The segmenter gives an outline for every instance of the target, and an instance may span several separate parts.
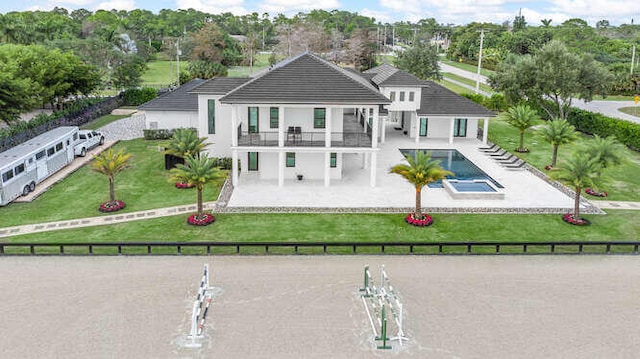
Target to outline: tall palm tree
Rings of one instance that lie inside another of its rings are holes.
[[[515,149],[518,152],[528,152],[527,148],[524,147],[524,135],[525,131],[533,126],[540,121],[540,118],[536,111],[527,105],[519,105],[512,107],[507,111],[498,116],[512,126],[518,129],[520,135],[519,142],[519,147]]]
[[[577,134],[574,126],[564,119],[557,118],[548,122],[545,126],[541,128],[539,133],[544,140],[553,146],[553,150],[551,167],[555,167],[557,162],[558,149],[560,145],[571,143],[577,139]]]
[[[203,137],[199,138],[196,130],[187,128],[177,128],[174,132],[165,152],[184,159],[189,156],[198,157],[200,154],[206,147],[210,143],[206,143],[206,138]]]
[[[595,135],[594,139],[585,152],[597,160],[600,165],[600,170],[598,173],[599,177],[602,171],[608,168],[621,164],[625,160],[624,146],[618,142],[615,136],[602,137]]]
[[[115,153],[111,147],[109,149],[95,156],[90,165],[91,169],[95,171],[103,174],[109,178],[109,188],[110,202],[115,202],[114,179],[116,174],[117,174],[130,166],[130,162],[131,154],[125,153],[122,149]]]
[[[582,190],[589,187],[594,187],[599,181],[599,176],[598,174],[601,169],[599,161],[586,153],[582,152],[575,152],[564,164],[560,170],[554,177],[563,181],[573,188],[575,192],[574,201],[574,211],[573,215],[575,220],[580,220],[579,214],[580,209],[579,205],[581,193]]]
[[[215,167],[214,161],[204,154],[199,157],[195,157],[190,155],[185,158],[185,164],[177,164],[176,167],[170,170],[171,180],[179,181],[196,186],[197,192],[197,215],[199,216],[203,215],[203,208],[202,191],[205,184],[214,182],[225,175],[223,173],[219,168]]]
[[[390,169],[390,173],[399,174],[415,187],[415,207],[414,218],[419,219],[423,218],[421,210],[421,194],[422,188],[432,182],[444,179],[448,175],[453,175],[453,173],[444,169],[440,165],[440,160],[431,160],[431,153],[425,153],[421,151],[417,151],[415,157],[410,155],[405,155],[408,164],[403,163],[395,165]]]

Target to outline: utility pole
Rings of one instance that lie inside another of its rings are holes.
[[[481,73],[481,69],[482,55],[484,35],[484,31],[485,30],[481,29],[480,40],[480,46],[478,60],[477,76],[476,80],[475,93],[478,94],[479,92],[480,79]]]

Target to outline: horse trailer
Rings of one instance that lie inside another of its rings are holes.
[[[4,206],[18,197],[27,195],[35,189],[36,185],[61,169],[74,160],[74,146],[78,139],[78,127],[70,126],[63,126],[47,132],[5,151],[0,153],[0,206]]]

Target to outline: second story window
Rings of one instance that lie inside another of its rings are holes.
[[[314,128],[325,128],[326,124],[326,109],[324,108],[314,108]]]
[[[390,101],[393,101],[391,102],[395,101],[395,91],[391,91],[390,94],[389,99],[390,97]]]
[[[208,120],[207,133],[210,134],[215,134],[215,100],[209,98],[208,103]]]
[[[409,91],[409,100],[410,102],[414,102],[415,98],[415,92],[411,91],[410,93]]]
[[[403,102],[405,101],[405,93],[406,92],[402,91],[400,93],[400,101]]]
[[[270,128],[278,128],[279,126],[279,108],[277,107],[271,107],[270,110]]]

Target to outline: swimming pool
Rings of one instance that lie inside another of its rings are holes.
[[[453,149],[417,149],[399,149],[404,156],[408,155],[415,156],[416,151],[420,151],[426,153],[431,153],[431,158],[440,161],[440,165],[445,169],[454,173],[454,176],[446,176],[450,179],[455,179],[459,181],[467,181],[471,182],[481,180],[490,181],[496,188],[505,188],[493,179],[457,150]],[[480,192],[484,192],[495,191],[491,186],[484,186],[480,184],[473,188]],[[429,184],[429,188],[443,188],[441,181]],[[482,183],[483,181],[477,182]]]

